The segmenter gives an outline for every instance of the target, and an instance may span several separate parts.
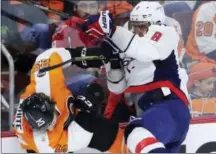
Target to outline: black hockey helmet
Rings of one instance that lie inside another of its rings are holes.
[[[48,128],[48,127],[52,122],[54,118],[55,105],[54,101],[52,101],[50,97],[42,93],[36,93],[34,94],[33,94],[24,100],[21,105],[21,108],[23,112],[23,114],[25,118],[32,128],[32,129],[39,130],[44,130]]]

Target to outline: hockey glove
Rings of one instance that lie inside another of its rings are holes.
[[[93,103],[84,96],[83,95],[80,95],[76,96],[76,98],[74,106],[76,109],[80,109],[81,111],[88,112],[93,112],[94,110],[94,108]]]
[[[81,57],[86,58],[91,56],[95,56],[99,58],[100,57],[104,58],[102,61],[101,59],[95,60],[91,60],[91,59],[79,61],[74,61],[73,64],[75,64],[80,67],[85,68],[92,67],[99,68],[106,63],[110,61],[119,61],[119,56],[118,51],[114,48],[108,43],[105,40],[103,43],[102,41],[100,48],[86,48],[80,47],[75,49],[67,48],[66,48],[70,53],[72,58]]]
[[[93,84],[88,85],[81,90],[80,95],[77,95],[75,100],[74,107],[79,109],[85,112],[96,112],[101,103],[104,99],[104,94],[103,89],[100,85],[96,83],[91,83]]]
[[[114,24],[112,14],[110,14],[108,10],[104,11],[101,11],[100,14],[96,15],[94,15],[90,16],[86,22],[80,26],[81,29],[89,35],[98,39],[106,37],[111,37],[115,31],[116,27]]]

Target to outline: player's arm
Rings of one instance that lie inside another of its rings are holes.
[[[143,38],[136,35],[123,27],[115,26],[114,24],[112,16],[108,11],[100,12],[100,15],[90,16],[86,23],[82,25],[82,29],[89,35],[93,35],[99,37],[97,38],[102,38],[106,37],[108,42],[114,51],[115,49],[117,53],[123,52],[129,57],[136,59],[140,61],[148,62],[156,60],[162,60],[167,58],[171,53],[173,51],[177,53],[177,48],[179,40],[179,37],[174,27],[170,27],[158,26],[154,25],[150,26],[148,31]],[[111,42],[110,40],[111,37]]]
[[[101,50],[100,48],[93,48],[87,49],[83,47],[79,47],[79,48],[72,49],[68,48],[51,48],[45,51],[41,54],[37,56],[35,63],[36,64],[42,65],[43,67],[47,67],[47,65],[49,65],[48,61],[55,61],[56,58],[54,57],[60,57],[62,63],[76,57],[82,57],[94,55],[99,55],[99,54]],[[90,61],[74,61],[70,63],[63,65],[63,68],[66,68],[74,64],[78,66],[83,68],[94,67],[99,67],[103,64],[101,60],[92,60]],[[58,62],[52,62],[52,64],[57,65],[55,64],[60,64],[59,60]],[[37,69],[40,66],[36,66]],[[40,62],[43,61],[43,64]],[[43,60],[48,60],[46,61]]]
[[[92,110],[97,102],[96,100],[97,96],[92,97],[88,94],[84,95],[79,95],[75,97],[74,96],[73,106],[75,110],[75,112],[69,108],[71,107],[69,106],[68,106],[69,111],[74,115],[73,121],[67,126],[68,135],[72,137],[68,137],[68,152],[75,152],[81,149],[88,147],[92,148],[97,149],[103,152],[108,150],[112,145],[116,139],[119,130],[118,123],[105,119],[102,115],[98,115],[97,113]],[[81,104],[77,106],[76,104]]]
[[[159,29],[157,31],[157,27],[153,26],[151,26],[148,32],[144,37],[140,37],[129,31],[128,30],[121,27],[117,27],[117,28],[111,39],[120,49],[123,52],[129,57],[131,57],[140,61],[149,62],[149,61],[160,60],[166,59],[170,54],[173,50],[176,50],[178,45],[179,37],[174,28],[170,27],[166,29],[164,28],[163,30]]]
[[[102,56],[106,58],[107,59],[106,61],[98,60],[87,60],[74,62],[71,64],[74,64],[80,67],[84,68],[93,67],[98,68],[105,64],[105,68],[107,77],[107,85],[110,91],[111,91],[116,94],[120,94],[121,93],[125,90],[126,86],[126,83],[124,71],[121,67],[119,60],[119,56],[116,52],[108,43],[104,42],[103,41],[100,48],[86,48],[80,47],[75,49],[71,49],[67,48],[66,49],[70,54],[72,58],[79,57],[98,56],[98,57]]]
[[[96,56],[100,57],[101,56],[105,57],[108,61],[96,60],[90,60],[76,61],[72,61],[68,63],[63,66],[65,68],[70,66],[74,64],[80,67],[85,68],[91,67],[98,68],[105,64],[106,63],[106,70],[108,81],[108,89],[114,93],[122,93],[126,87],[126,82],[124,76],[124,70],[121,69],[121,67],[119,63],[119,57],[118,53],[114,53],[114,50],[106,43],[102,43],[101,47],[97,48],[91,48],[79,47],[74,49],[70,48],[52,48],[47,50],[38,56],[36,60],[35,64],[32,70],[32,72],[38,71],[42,67],[47,67],[55,65],[60,64],[67,61],[73,59],[71,58],[81,57]]]
[[[118,123],[113,122],[104,118],[104,117],[91,113],[83,112],[79,112],[75,119],[70,125],[68,129],[69,134],[71,134],[72,138],[69,138],[69,142],[68,151],[71,152],[75,152],[81,149],[88,147],[92,148],[105,152],[110,149],[111,145],[112,146],[116,139],[119,130]]]

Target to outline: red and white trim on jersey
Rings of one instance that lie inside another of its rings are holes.
[[[155,149],[160,148],[165,148],[165,146],[155,138],[153,134],[146,129],[141,127],[137,127],[131,132],[127,139],[127,145],[129,149],[132,153],[147,153]]]
[[[167,88],[168,88],[175,94],[184,102],[187,107],[189,104],[188,100],[185,94],[171,82],[167,80],[163,81],[158,81],[143,85],[137,86],[132,86],[126,89],[125,92],[144,92],[151,91],[157,89],[166,87]]]
[[[140,141],[136,148],[136,151],[134,152],[139,153],[148,153],[153,150],[156,149],[161,148],[165,148],[163,144],[160,142],[159,142],[154,138],[145,138],[147,139],[142,139],[144,140]]]

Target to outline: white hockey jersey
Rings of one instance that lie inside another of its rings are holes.
[[[107,65],[108,89],[114,93],[131,92],[131,87],[133,88],[136,86],[144,86],[142,91],[135,91],[138,92],[143,92],[148,91],[159,88],[162,88],[164,95],[168,95],[171,91],[175,93],[179,93],[180,88],[187,96],[186,83],[182,77],[187,75],[182,73],[179,67],[178,50],[179,35],[177,33],[174,27],[166,26],[152,25],[147,32],[144,37],[140,37],[134,34],[126,29],[118,26],[111,39],[116,46],[124,53],[119,54],[123,60],[124,70],[109,70]],[[182,96],[183,102],[187,102],[186,98]],[[116,83],[117,81],[121,81],[117,84]],[[113,80],[115,83],[112,83]]]

